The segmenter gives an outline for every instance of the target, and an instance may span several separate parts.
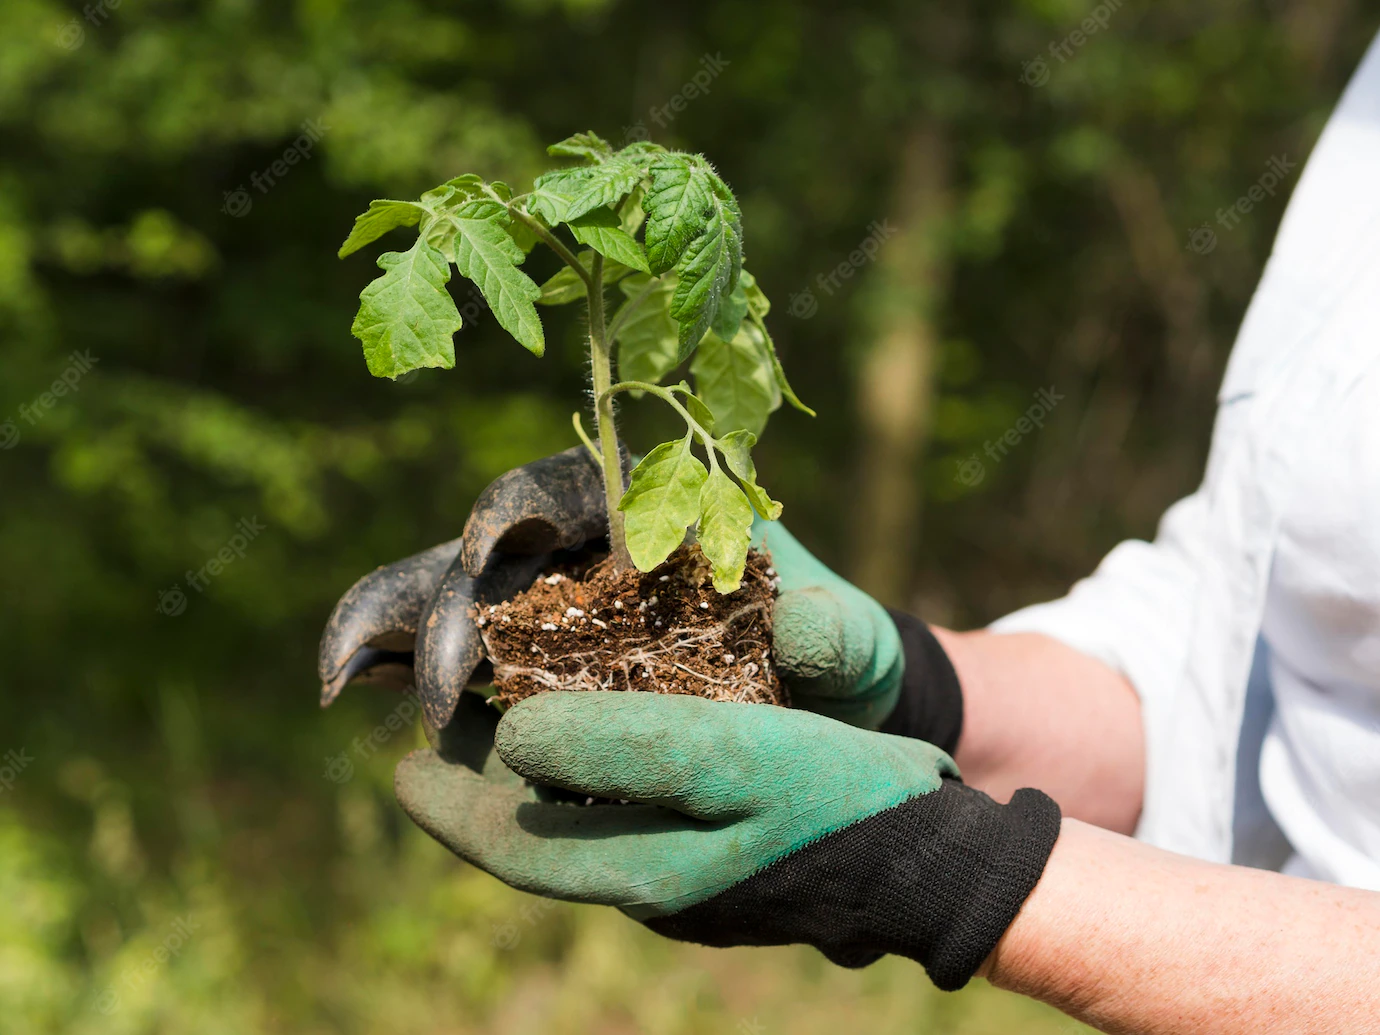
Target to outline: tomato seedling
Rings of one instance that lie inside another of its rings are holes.
[[[782,509],[758,484],[751,449],[782,399],[813,415],[790,388],[766,325],[769,301],[743,263],[742,213],[732,191],[705,158],[642,141],[618,150],[593,133],[580,133],[547,149],[552,156],[574,162],[537,177],[530,191],[516,195],[507,184],[470,174],[457,177],[411,201],[375,200],[358,219],[339,253],[343,258],[394,229],[416,226],[419,237],[408,251],[383,253],[377,261],[384,273],[364,289],[352,332],[361,340],[370,373],[392,379],[423,367],[453,368],[455,361],[453,338],[463,321],[447,288],[452,266],[478,288],[500,325],[535,356],[544,354],[546,336],[537,306],[586,302],[596,441],[588,439],[576,413],[574,426],[604,471],[612,559],[617,571],[632,565],[646,573],[666,560],[693,524],[718,593],[733,593],[742,581],[754,511],[772,521]],[[668,403],[686,423],[685,437],[653,446],[623,486],[613,400],[623,392],[645,393]],[[538,242],[550,248],[566,265],[540,287],[520,268]],[[694,383],[661,384],[688,359]],[[606,295],[615,284],[623,299],[609,320]],[[615,348],[620,381],[612,380]],[[698,440],[708,467],[693,450]]]

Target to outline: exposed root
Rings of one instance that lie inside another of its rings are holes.
[[[596,567],[583,579],[555,575],[542,578],[525,594],[477,614],[488,653],[493,662],[498,702],[506,706],[535,693],[553,690],[574,691],[607,690],[689,693],[715,700],[765,704],[788,703],[769,657],[773,576],[767,558],[754,554],[742,589],[728,597],[720,596],[704,583],[702,558],[696,548],[682,548],[663,568],[646,575],[632,571],[615,575],[603,566]]]

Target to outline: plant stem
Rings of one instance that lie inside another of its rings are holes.
[[[612,381],[611,347],[606,334],[603,288],[603,256],[595,252],[587,284],[592,377],[595,400],[596,433],[600,447],[605,484],[611,554],[616,572],[633,566],[626,544],[624,514],[617,508],[624,491],[621,460],[616,430],[612,395],[609,391]]]
[[[699,437],[708,455],[712,468],[718,470],[718,465],[714,450],[722,448],[712,434],[696,421],[689,411],[675,398],[674,392],[657,385],[636,381],[626,381],[610,386],[606,394],[610,397],[624,391],[642,391],[660,398],[671,406],[685,421],[692,435]]]
[[[507,206],[510,214],[529,228],[569,266],[573,269],[585,284],[587,291],[595,291],[596,280],[602,281],[601,275],[597,278],[579,262],[575,255],[549,230],[520,207],[511,203]],[[602,282],[597,285],[599,291],[600,311],[602,318]],[[600,269],[602,273],[602,256],[599,256]]]

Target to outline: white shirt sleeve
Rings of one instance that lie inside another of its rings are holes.
[[[1206,508],[1201,491],[1178,502],[1163,517],[1154,543],[1132,540],[1114,547],[1092,575],[1078,582],[1065,598],[1021,609],[991,625],[995,633],[1035,632],[1045,634],[1099,660],[1126,676],[1138,693],[1147,712],[1167,704],[1184,668],[1194,615],[1196,591],[1204,562],[1202,543]],[[1160,727],[1147,714],[1147,726]]]

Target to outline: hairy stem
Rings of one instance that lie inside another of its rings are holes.
[[[578,260],[565,244],[540,222],[517,205],[510,203],[506,206],[510,214],[532,230],[542,242],[552,249],[583,281],[587,290],[592,292],[596,286],[596,279],[601,281],[602,277],[595,278]],[[602,317],[602,283],[598,283],[601,315]],[[600,268],[602,268],[602,257],[600,257]]]
[[[690,413],[676,398],[672,391],[660,386],[640,381],[626,381],[609,386],[605,393],[609,398],[623,391],[642,391],[660,398],[674,408],[685,421],[692,434],[699,436],[710,456],[711,463],[717,468],[717,463],[713,456],[717,441],[710,432],[700,425]]]
[[[612,368],[610,343],[606,333],[603,288],[603,256],[595,252],[587,282],[592,379],[595,398],[596,434],[599,442],[604,474],[611,554],[615,570],[620,571],[633,566],[626,543],[624,514],[617,508],[624,491],[621,462],[611,392]]]

